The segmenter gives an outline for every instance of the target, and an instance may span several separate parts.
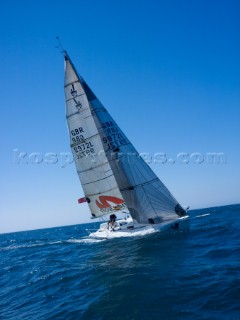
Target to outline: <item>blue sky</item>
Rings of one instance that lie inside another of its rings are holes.
[[[0,2],[0,34],[1,38],[0,57],[1,73],[0,77],[1,97],[1,171],[0,232],[7,232],[81,223],[90,221],[87,205],[77,205],[77,199],[83,194],[73,163],[62,168],[60,162],[53,164],[42,162],[38,164],[31,163],[30,154],[36,153],[44,157],[50,152],[59,154],[70,152],[68,135],[66,127],[63,85],[63,58],[55,48],[55,36],[59,35],[76,67],[138,150],[153,155],[158,152],[165,153],[167,158],[176,160],[175,164],[150,164],[154,170],[182,205],[190,205],[192,209],[240,202],[239,128],[240,118],[240,39],[239,1],[70,1],[10,1]],[[210,164],[206,157],[209,152],[220,152],[224,154],[224,163]],[[204,160],[200,165],[195,163],[194,153],[199,153]],[[179,153],[189,154],[189,164],[184,164]],[[19,152],[24,152],[28,155],[18,161]]]

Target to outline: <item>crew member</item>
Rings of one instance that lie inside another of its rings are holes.
[[[114,231],[119,228],[117,221],[116,223],[116,218],[117,218],[115,214],[111,214],[110,216],[110,220],[108,222],[108,229],[112,231]]]

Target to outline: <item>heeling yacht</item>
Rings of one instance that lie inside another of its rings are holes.
[[[64,50],[65,73],[64,86],[66,102],[66,116],[68,125],[71,147],[78,175],[85,195],[79,199],[79,203],[87,202],[93,219],[104,217],[109,218],[109,222],[102,223],[97,231],[90,233],[90,237],[99,238],[112,238],[142,234],[168,229],[181,230],[189,228],[189,217],[186,211],[179,203],[142,158],[129,140],[77,71],[67,52]],[[118,214],[123,212],[126,216],[121,219],[117,219]]]

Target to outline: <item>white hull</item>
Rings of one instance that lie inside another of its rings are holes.
[[[189,229],[189,216],[186,216],[179,218],[159,224],[147,224],[147,225],[135,223],[133,221],[131,218],[124,220],[118,220],[119,227],[114,230],[108,229],[108,223],[103,223],[97,231],[89,234],[89,238],[100,239],[108,239],[124,237],[141,236],[161,231],[175,231],[179,230],[181,231]]]

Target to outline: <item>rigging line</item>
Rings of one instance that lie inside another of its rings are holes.
[[[59,45],[55,46],[55,48],[59,49],[59,50],[62,55],[65,51],[63,48],[62,44],[60,40],[59,36],[56,36],[56,37],[58,44]]]

